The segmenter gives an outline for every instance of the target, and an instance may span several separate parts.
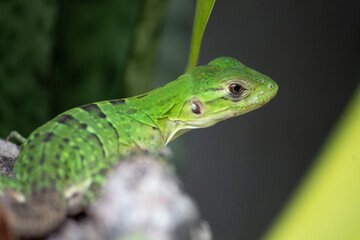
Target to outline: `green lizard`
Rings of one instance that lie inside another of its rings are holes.
[[[209,127],[222,120],[249,112],[262,106],[272,99],[278,91],[278,85],[268,77],[249,68],[233,58],[221,57],[212,61],[207,65],[196,67],[163,87],[154,90],[148,93],[130,98],[98,102],[71,109],[59,115],[33,131],[23,144],[14,169],[15,178],[11,179],[1,176],[0,189],[7,206],[5,211],[11,228],[21,236],[41,236],[58,226],[68,213],[77,211],[91,202],[100,186],[104,183],[106,175],[120,157],[125,157],[134,152],[154,150],[164,146],[172,140],[191,129]]]

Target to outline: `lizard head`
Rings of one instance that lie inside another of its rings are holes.
[[[278,90],[277,84],[267,76],[247,67],[235,59],[228,57],[220,57],[210,62],[208,65],[196,67],[187,73],[189,81],[190,81],[188,95],[185,102],[183,102],[180,112],[177,118],[184,123],[183,129],[201,128],[211,126],[220,121],[243,114],[256,109],[262,106],[271,100],[276,94]]]

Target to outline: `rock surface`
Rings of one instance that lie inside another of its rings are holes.
[[[176,176],[172,167],[156,157],[148,155],[136,155],[120,162],[109,176],[107,181],[98,200],[89,208],[83,217],[68,218],[56,232],[50,234],[46,239],[55,240],[93,240],[97,239],[150,240],[212,240],[210,227],[200,219],[200,215],[194,202],[187,194],[182,191],[180,182]],[[19,150],[18,146],[10,142],[0,139],[0,173],[13,176],[13,167]]]

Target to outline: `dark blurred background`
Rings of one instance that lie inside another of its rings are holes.
[[[257,111],[226,121],[208,129],[189,132],[190,163],[185,176],[186,188],[197,201],[204,217],[209,221],[214,233],[215,239],[258,239],[274,218],[310,166],[314,157],[325,140],[360,81],[360,2],[354,0],[346,1],[309,0],[293,1],[240,0],[242,1],[217,1],[205,33],[199,63],[204,64],[216,56],[227,55],[235,57],[247,65],[269,76],[279,84],[279,91],[277,97],[267,105]]]
[[[254,112],[222,122],[211,128],[192,131],[170,145],[174,151],[179,174],[183,180],[186,191],[196,200],[203,216],[210,224],[215,239],[258,239],[274,219],[303,176],[343,110],[359,82],[360,76],[360,3],[354,0],[281,1],[251,0],[231,1],[216,1],[204,37],[198,64],[204,64],[219,56],[233,56],[246,65],[272,77],[279,85],[278,96],[266,106]],[[94,101],[130,96],[159,86],[174,79],[184,71],[188,55],[195,0],[119,1],[115,0],[99,1],[12,0],[0,2],[0,133],[3,138],[14,128],[26,135],[45,121],[71,107]]]

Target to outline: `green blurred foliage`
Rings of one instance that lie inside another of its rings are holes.
[[[106,0],[102,1],[84,0],[30,0],[0,1],[0,136],[6,137],[11,130],[16,130],[25,136],[37,127],[51,118],[69,108],[95,101],[125,97],[150,89],[150,84],[153,77],[156,54],[156,47],[166,7],[167,0]],[[142,72],[140,76],[135,74]]]
[[[35,127],[35,123],[38,124],[47,118],[49,109],[48,76],[51,59],[53,44],[53,28],[57,12],[57,5],[56,1],[33,0],[31,1],[13,0],[11,1],[0,1],[0,136],[6,136],[10,130],[17,129],[24,133]]]
[[[154,59],[157,55],[158,45],[159,26],[162,25],[164,18],[164,14],[167,4],[165,4],[166,0],[146,0],[142,8],[141,13],[134,30],[134,40],[131,46],[131,52],[126,66],[125,79],[125,83],[128,88],[128,94],[134,95],[146,92],[151,88],[151,79],[155,73],[155,69],[156,65]]]
[[[56,76],[52,85],[54,93],[52,101],[55,107],[53,111],[60,112],[72,107],[90,102],[119,97],[124,97],[127,91],[123,79],[127,58],[129,54],[132,41],[134,28],[141,8],[142,0],[116,1],[118,0],[94,1],[88,0],[80,1],[66,0],[60,2],[57,32],[57,42],[55,50],[55,64],[54,69]]]

